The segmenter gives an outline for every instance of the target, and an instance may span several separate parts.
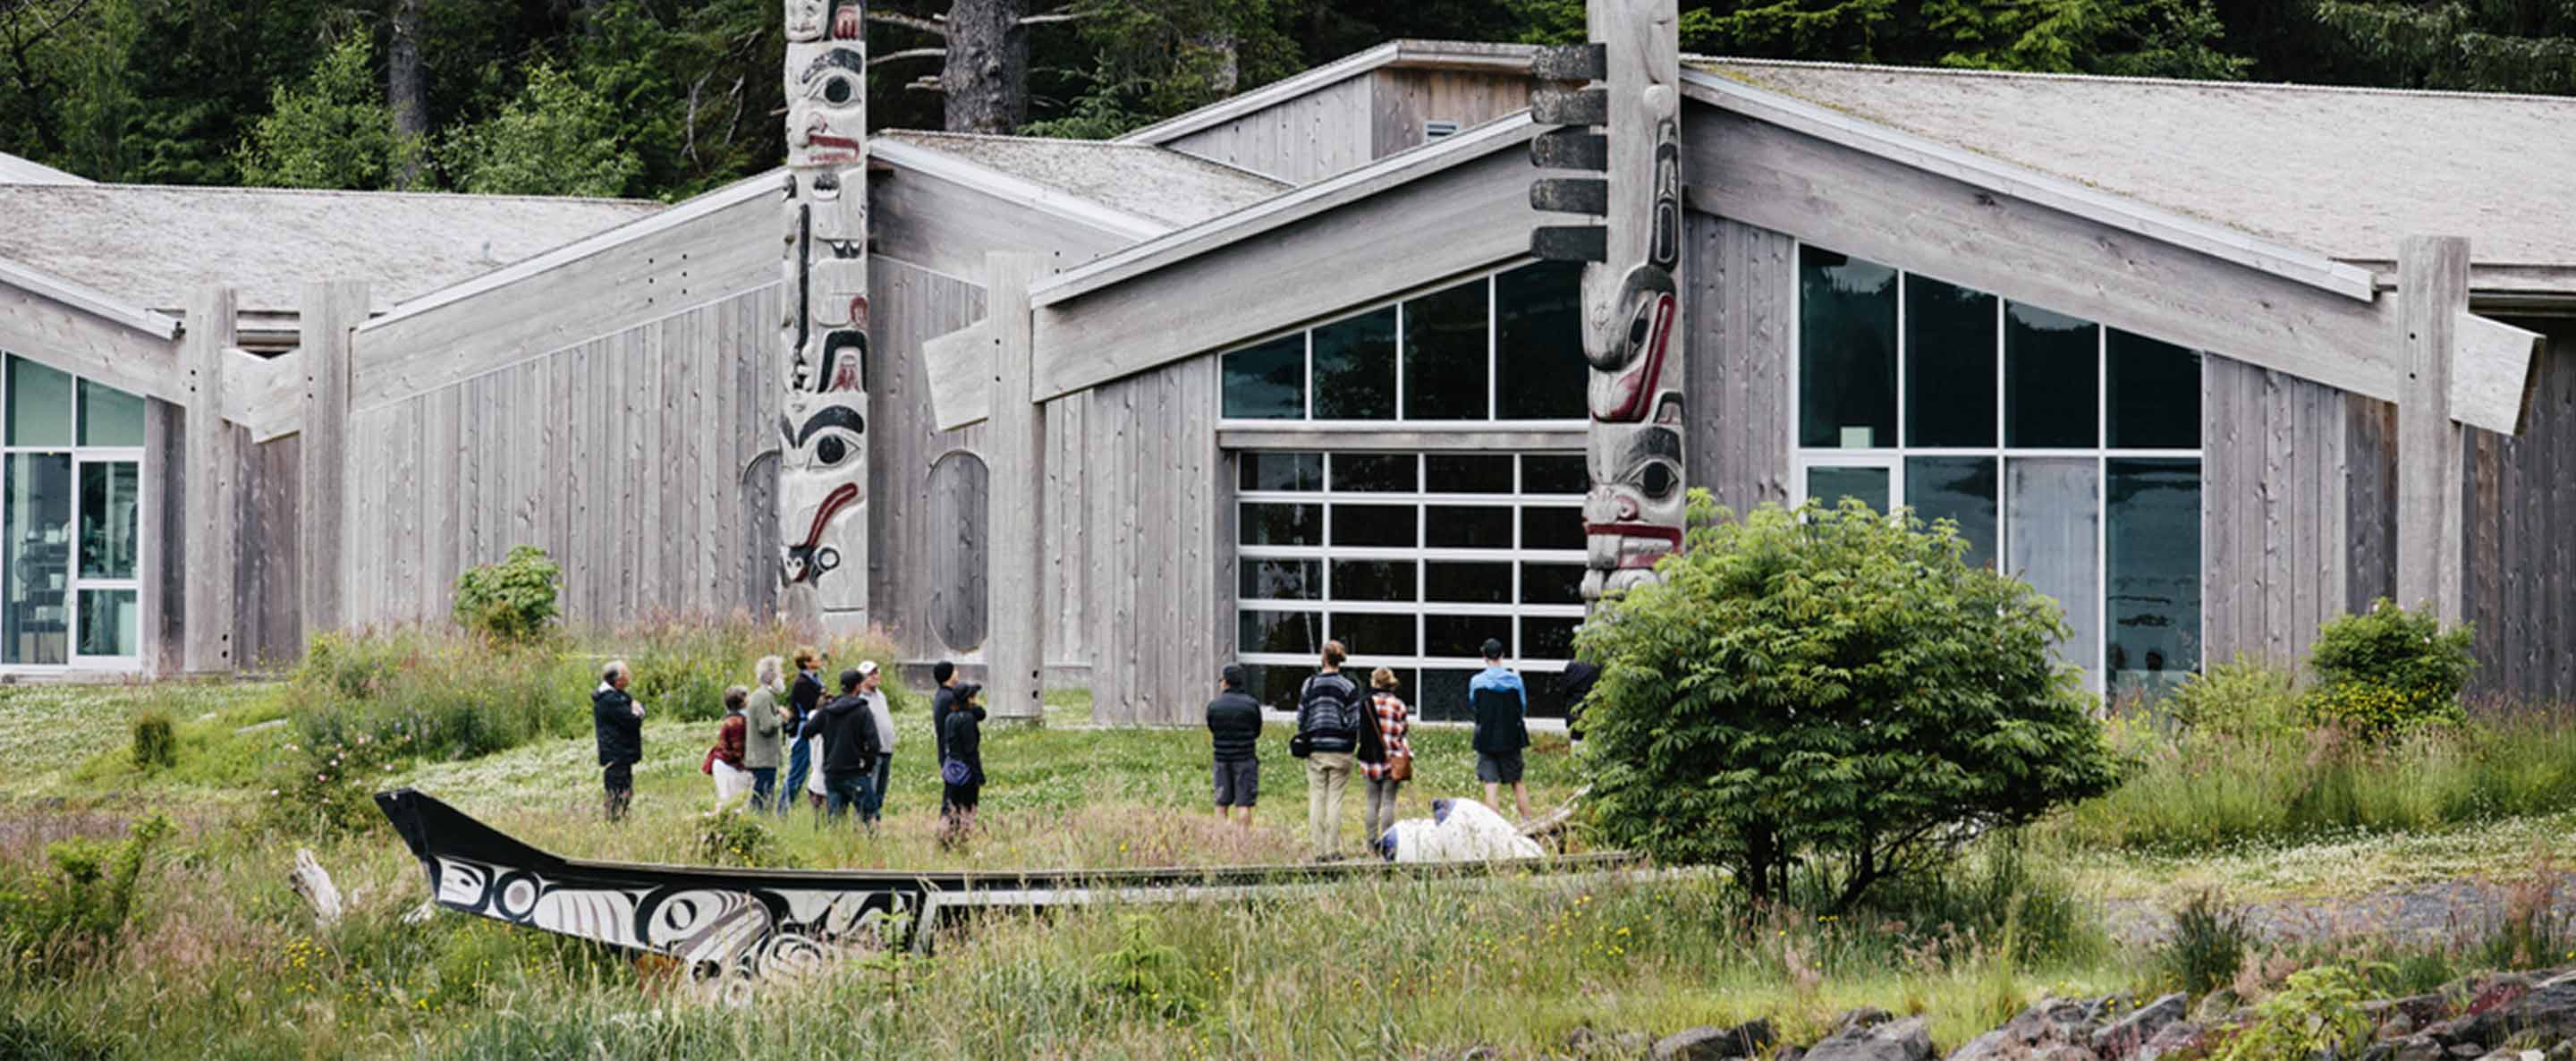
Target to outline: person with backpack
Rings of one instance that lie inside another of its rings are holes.
[[[1241,808],[1241,829],[1250,830],[1259,787],[1258,741],[1263,722],[1261,704],[1245,691],[1246,673],[1241,664],[1230,664],[1222,669],[1219,695],[1205,707],[1206,724],[1212,736],[1214,799],[1221,820],[1232,817],[1233,808]]]
[[[871,797],[874,773],[879,761],[876,720],[867,697],[860,691],[864,675],[854,668],[840,674],[841,695],[808,716],[799,733],[800,739],[820,737],[822,748],[820,768],[827,797],[827,816],[837,818],[854,807],[861,810],[863,820]]]
[[[1520,675],[1500,663],[1504,648],[1499,640],[1488,638],[1481,647],[1486,667],[1469,680],[1469,697],[1474,719],[1473,745],[1478,754],[1477,777],[1484,783],[1486,806],[1499,811],[1500,786],[1508,783],[1513,789],[1520,818],[1526,821],[1531,815],[1524,773],[1523,749],[1530,743],[1526,726],[1527,694]]]
[[[963,840],[975,827],[976,812],[985,778],[980,752],[980,724],[988,715],[981,701],[981,686],[970,682],[957,686],[944,720],[943,760],[941,770],[943,786],[943,824],[941,842],[950,847]]]
[[[813,646],[804,646],[795,650],[791,658],[797,672],[788,689],[789,714],[788,731],[799,735],[789,752],[786,778],[778,795],[777,812],[783,815],[794,805],[801,789],[807,789],[815,745],[803,737],[806,723],[820,707],[825,690],[820,671],[826,656]]]
[[[1395,693],[1399,681],[1391,669],[1379,666],[1371,674],[1371,727],[1378,737],[1382,752],[1375,761],[1362,764],[1366,782],[1364,841],[1373,849],[1397,817],[1396,807],[1399,788],[1411,777],[1412,757],[1406,735],[1409,727],[1407,705]]]
[[[1316,861],[1328,862],[1340,860],[1339,831],[1342,801],[1349,782],[1359,746],[1361,703],[1358,687],[1339,671],[1347,656],[1341,642],[1328,640],[1321,651],[1321,670],[1304,683],[1299,696],[1298,727],[1291,751],[1306,756],[1309,794],[1309,825]]]

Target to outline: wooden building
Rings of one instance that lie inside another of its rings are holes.
[[[1734,507],[1846,495],[1957,520],[1978,551],[2064,603],[2078,636],[2062,649],[2101,690],[2153,687],[2238,653],[2295,661],[2324,619],[2384,595],[2425,599],[2476,623],[2485,689],[2576,700],[2576,500],[2557,486],[2576,472],[2576,232],[2553,221],[2576,204],[2576,101],[1691,59],[1682,77],[1689,482]],[[1104,144],[885,132],[872,141],[867,598],[913,664],[944,657],[1089,687],[1104,721],[1191,722],[1225,661],[1249,661],[1272,698],[1324,637],[1399,671],[1433,717],[1456,711],[1477,642],[1498,636],[1525,670],[1556,670],[1582,606],[1585,381],[1571,268],[1530,259],[1530,50],[1510,45],[1396,42]],[[569,619],[775,607],[780,177],[768,174],[660,211],[638,209],[431,289],[364,265],[274,268],[311,280],[280,308],[215,266],[176,291],[120,290],[106,264],[28,262],[6,239],[22,209],[1,186],[0,350],[144,398],[138,610],[154,643],[131,666],[213,671],[293,654],[295,629],[444,620],[456,573],[530,542],[562,562]],[[234,352],[262,330],[245,307],[292,312],[294,349],[269,357]],[[257,566],[291,556],[291,591]]]

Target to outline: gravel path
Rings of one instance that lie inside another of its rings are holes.
[[[2470,880],[2445,881],[2354,897],[2308,901],[2282,900],[2243,904],[2249,927],[2270,940],[2306,942],[2353,936],[2380,935],[2416,942],[2480,937],[2518,909],[2545,901],[2553,917],[2576,921],[2576,874],[2561,874],[2546,882],[2504,883]],[[2140,900],[2116,900],[2105,903],[2104,916],[2114,938],[2128,944],[2157,943],[2169,936],[2174,923],[2167,905]]]

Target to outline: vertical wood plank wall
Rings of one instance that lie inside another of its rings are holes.
[[[617,623],[657,612],[768,611],[770,580],[743,581],[745,554],[770,555],[775,522],[737,517],[757,510],[746,465],[777,441],[771,415],[779,380],[773,351],[781,304],[775,284],[681,311],[352,415],[350,431],[344,613],[349,624],[446,621],[457,575],[467,566],[499,560],[516,544],[540,545],[563,569],[563,615],[572,623]]]
[[[2346,394],[2348,491],[2346,509],[2350,544],[2345,599],[2348,610],[2363,610],[2380,597],[2394,598],[2396,591],[2396,405],[2357,394]]]
[[[869,597],[876,621],[890,629],[906,661],[953,660],[979,663],[981,644],[951,645],[941,639],[937,619],[941,600],[966,578],[953,545],[955,528],[943,526],[931,493],[931,469],[942,456],[957,449],[982,454],[983,425],[943,432],[933,428],[927,370],[921,361],[922,343],[982,318],[985,296],[978,284],[878,254],[870,256],[871,332],[868,517],[871,537]]]
[[[1179,138],[1164,145],[1175,150],[1300,185],[1360,166],[1373,159],[1373,78],[1356,76],[1309,94]]]
[[[2287,665],[2301,662],[2323,621],[2344,612],[2350,560],[2347,497],[2348,400],[2340,390],[2215,356],[2203,357],[2203,665],[2227,661],[2240,654]]]
[[[249,429],[235,426],[231,433],[236,463],[235,567],[233,615],[236,668],[246,671],[269,671],[290,668],[302,658],[300,504],[300,435],[289,435],[263,443],[253,442]]]
[[[1372,72],[1371,159],[1382,158],[1426,142],[1424,125],[1430,121],[1453,121],[1463,130],[1529,107],[1530,78],[1495,71],[1383,68]]]
[[[1795,360],[1791,326],[1798,308],[1794,241],[1785,235],[1696,211],[1686,213],[1684,277],[1690,335],[1685,367],[1690,429],[1686,440],[1687,480],[1692,486],[1710,489],[1718,502],[1741,515],[1764,502],[1788,503],[1790,467],[1791,368]]]
[[[2467,619],[2475,625],[2474,643],[2480,666],[2472,678],[2472,692],[2542,701],[2576,702],[2576,544],[2576,493],[2566,486],[2576,475],[2576,319],[2514,320],[2510,323],[2545,334],[2546,343],[2535,363],[2532,391],[2521,434],[2510,437],[2468,428],[2465,557]]]

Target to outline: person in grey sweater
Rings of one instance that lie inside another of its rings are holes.
[[[773,795],[781,762],[786,713],[777,700],[784,687],[784,666],[781,657],[773,655],[761,658],[755,665],[755,686],[749,695],[745,713],[748,723],[743,766],[753,777],[751,805],[756,810],[778,812]]]

